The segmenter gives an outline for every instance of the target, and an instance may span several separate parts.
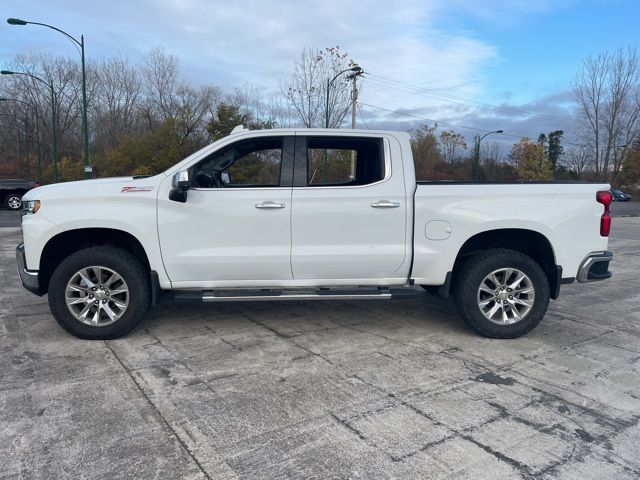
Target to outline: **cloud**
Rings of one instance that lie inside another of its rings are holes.
[[[448,122],[491,129],[504,128],[526,134],[551,123],[535,118],[525,118],[454,102],[416,91],[425,88],[465,98],[477,98],[482,92],[493,64],[500,60],[498,48],[489,41],[479,38],[471,30],[447,28],[446,18],[454,13],[478,20],[513,23],[531,14],[543,12],[572,2],[514,0],[510,2],[463,0],[406,0],[392,4],[385,0],[295,0],[230,2],[217,0],[112,0],[108,2],[87,2],[83,0],[10,0],[3,10],[9,15],[50,22],[75,34],[85,33],[88,56],[93,59],[122,53],[137,62],[153,45],[163,45],[170,52],[179,56],[183,76],[193,84],[215,84],[227,89],[247,83],[257,86],[267,95],[277,93],[279,84],[289,76],[296,58],[304,46],[326,47],[338,45],[369,73],[362,84],[361,99],[370,104]],[[67,40],[54,32],[46,32],[36,27],[12,27],[11,34],[4,25],[1,29],[0,55],[8,62],[18,50],[52,51],[75,55]],[[363,114],[370,125],[407,129],[421,120],[364,107]],[[540,103],[515,107],[547,112],[550,98]],[[562,117],[567,110],[559,106],[551,109]]]
[[[499,104],[500,110],[465,104],[453,104],[441,103],[428,108],[420,107],[399,109],[396,114],[363,105],[358,117],[362,125],[362,117],[369,128],[380,129],[409,130],[425,123],[432,124],[437,122],[439,131],[452,129],[464,135],[470,145],[475,134],[502,129],[506,135],[493,135],[492,140],[507,146],[524,136],[536,139],[540,133],[546,133],[556,130],[564,130],[565,143],[581,143],[579,126],[576,120],[576,106],[569,91],[551,93],[527,103],[516,104],[504,102]],[[525,112],[532,112],[538,115],[533,115]]]
[[[195,83],[217,83],[225,87],[247,82],[273,89],[291,71],[295,58],[305,45],[321,48],[338,45],[368,70],[390,75],[399,80],[438,87],[480,80],[479,71],[487,60],[495,56],[495,48],[484,41],[446,31],[438,27],[439,16],[448,3],[443,0],[406,0],[393,6],[382,0],[361,1],[351,0],[267,1],[249,0],[241,2],[181,0],[155,0],[95,2],[88,3],[83,0],[57,0],[54,5],[41,0],[20,2],[13,0],[5,11],[39,20],[45,19],[63,28],[85,34],[88,42],[88,54],[94,56],[122,53],[137,57],[154,45],[161,44],[181,58],[184,74]],[[54,32],[45,33],[41,30],[34,36],[35,27],[22,28],[22,41],[29,34],[33,43],[40,49],[44,40],[57,48],[59,39]],[[18,32],[12,31],[9,39],[14,46],[19,46]],[[5,43],[3,53],[9,49]]]

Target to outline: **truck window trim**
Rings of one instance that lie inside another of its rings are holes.
[[[192,177],[198,166],[208,161],[212,157],[232,148],[239,143],[265,139],[280,138],[282,142],[282,147],[279,176],[279,180],[278,184],[270,185],[254,185],[238,186],[238,185],[221,188],[217,187],[192,187],[193,190],[202,191],[232,191],[237,190],[290,189],[293,184],[294,161],[295,155],[294,150],[296,137],[293,135],[265,135],[261,136],[254,136],[242,138],[234,142],[229,143],[218,149],[210,153],[204,158],[198,161],[187,169]]]
[[[294,168],[293,177],[293,188],[298,190],[303,189],[359,189],[366,188],[378,185],[387,181],[391,178],[392,172],[391,152],[388,138],[380,136],[371,136],[333,135],[329,136],[325,135],[311,135],[297,136],[296,135]],[[383,178],[375,182],[362,185],[342,185],[338,184],[326,185],[308,185],[308,174],[307,137],[318,137],[322,138],[341,137],[352,139],[376,139],[382,141],[382,149],[384,172]]]

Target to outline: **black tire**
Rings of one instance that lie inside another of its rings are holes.
[[[58,323],[67,331],[78,338],[94,340],[105,340],[118,338],[126,334],[136,327],[148,310],[151,302],[150,279],[148,271],[139,259],[127,251],[109,246],[97,246],[78,251],[63,260],[55,270],[49,283],[48,296],[51,312]],[[109,325],[99,326],[87,325],[74,317],[67,306],[65,298],[67,284],[77,271],[90,266],[100,266],[108,268],[114,271],[123,278],[128,287],[128,305],[121,317]]]
[[[489,249],[476,254],[464,263],[454,275],[453,282],[453,294],[457,311],[467,324],[479,333],[487,337],[504,339],[511,338],[516,338],[526,334],[538,325],[546,313],[550,299],[550,291],[547,277],[539,264],[530,257],[519,252],[507,249]],[[533,305],[527,314],[521,320],[511,324],[502,324],[494,323],[484,316],[478,304],[478,289],[487,275],[502,268],[512,268],[520,270],[529,278],[535,290]]]
[[[13,193],[8,195],[4,199],[4,206],[10,210],[16,211],[22,209],[21,200],[22,195],[17,193]],[[16,202],[17,199],[17,204]]]

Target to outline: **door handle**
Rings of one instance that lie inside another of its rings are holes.
[[[278,203],[270,201],[266,201],[266,202],[256,204],[254,208],[261,209],[280,209],[285,208],[285,204],[281,203]]]
[[[396,208],[400,207],[400,203],[398,202],[394,202],[386,200],[380,200],[380,201],[372,203],[371,206],[373,208]]]

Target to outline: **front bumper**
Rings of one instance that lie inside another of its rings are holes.
[[[604,280],[609,278],[613,275],[608,269],[609,263],[613,258],[612,252],[607,251],[591,252],[583,261],[578,271],[577,280],[582,283]]]
[[[37,295],[42,295],[40,287],[39,276],[38,271],[34,271],[26,269],[25,251],[23,242],[16,247],[16,259],[18,272],[23,286],[24,288]]]

